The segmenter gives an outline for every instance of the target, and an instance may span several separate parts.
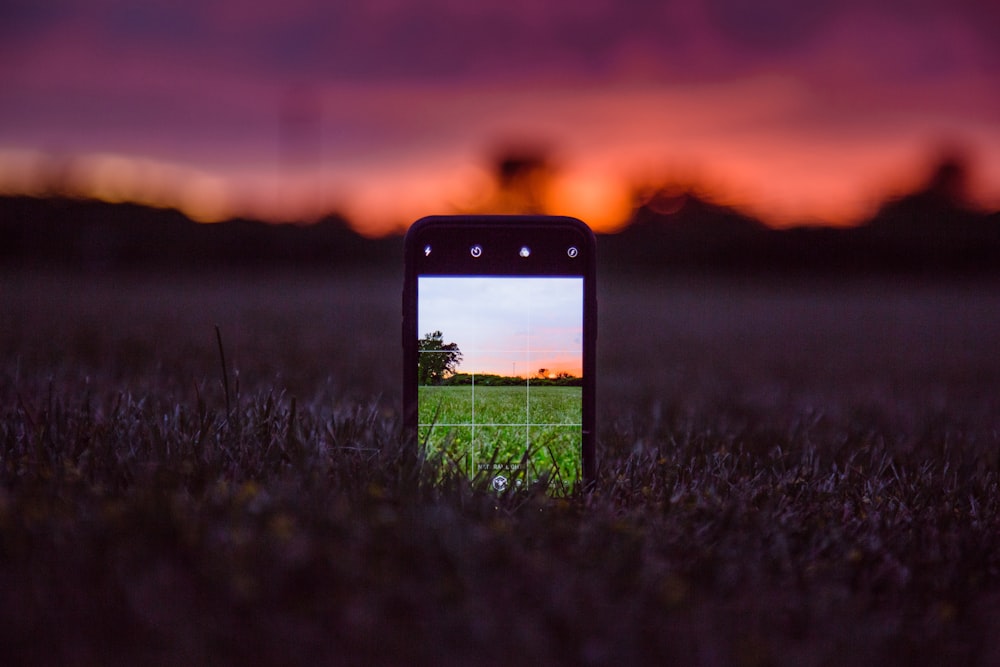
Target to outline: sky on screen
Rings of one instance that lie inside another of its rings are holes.
[[[457,343],[464,357],[458,371],[505,375],[534,376],[542,367],[553,373],[566,372],[580,377],[582,360],[582,278],[493,277],[424,277],[418,280],[418,331],[420,336],[441,330],[445,343]]]

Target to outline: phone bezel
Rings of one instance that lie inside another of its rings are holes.
[[[404,423],[415,448],[417,425],[417,340],[417,284],[419,275],[518,276],[578,276],[583,278],[582,405],[582,486],[592,484],[596,476],[595,443],[597,301],[596,294],[596,241],[593,233],[586,224],[575,218],[559,216],[429,216],[416,221],[407,232],[404,242],[404,275],[402,340],[404,352],[403,377],[403,407]],[[470,250],[476,243],[484,249],[481,255],[474,257]],[[528,247],[531,253],[525,258],[520,253],[521,247]],[[571,245],[577,249],[577,256],[570,256],[568,250]],[[432,247],[429,255],[423,251],[428,244]]]

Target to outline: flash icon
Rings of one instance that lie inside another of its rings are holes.
[[[431,245],[426,245],[424,248],[424,253],[425,257],[429,256],[431,253],[432,249]]]

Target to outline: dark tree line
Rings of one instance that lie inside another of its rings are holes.
[[[543,377],[532,377],[526,378],[518,376],[505,376],[493,374],[479,374],[457,373],[448,377],[439,384],[443,386],[461,386],[474,384],[478,386],[521,386],[528,384],[535,386],[554,386],[558,387],[573,386],[582,386],[582,378],[566,374],[561,374],[555,378]]]

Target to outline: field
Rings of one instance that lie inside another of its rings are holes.
[[[384,664],[983,665],[1000,663],[1000,353],[1000,284],[879,277],[835,280],[601,277],[598,364],[598,481],[594,490],[558,500],[528,490],[498,495],[451,474],[442,481],[406,449],[400,422],[399,275],[314,273],[72,274],[9,271],[0,280],[0,664]]]
[[[499,469],[522,469],[522,460],[527,452],[526,473],[530,481],[554,476],[552,490],[561,493],[574,486],[582,471],[581,453],[582,389],[578,387],[524,386],[466,386],[423,386],[419,388],[418,442],[426,445],[429,454],[455,462],[474,476],[481,469],[490,474]]]

